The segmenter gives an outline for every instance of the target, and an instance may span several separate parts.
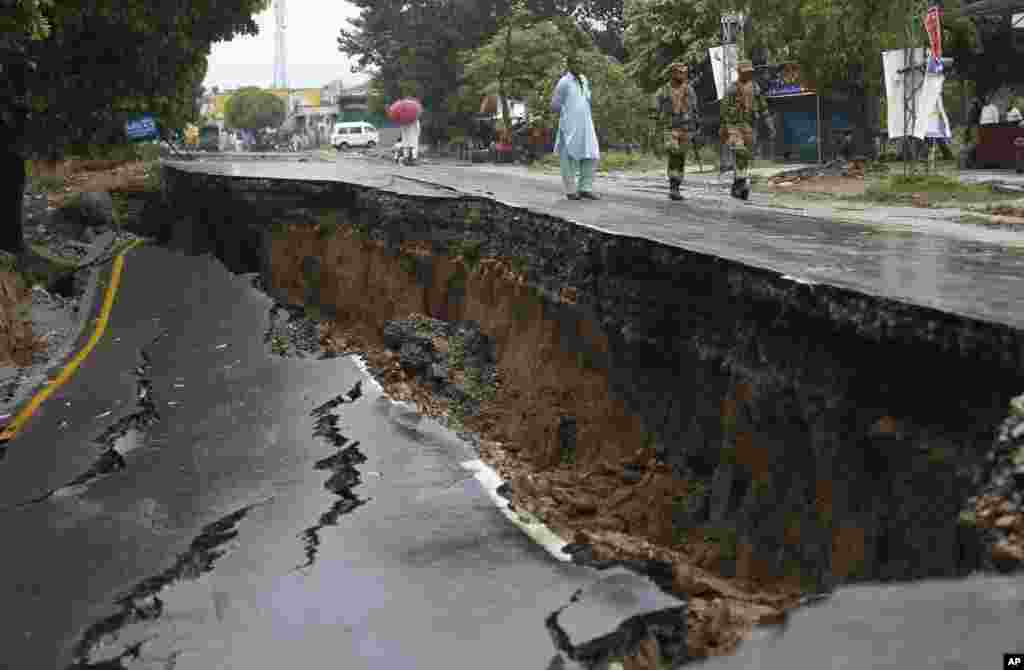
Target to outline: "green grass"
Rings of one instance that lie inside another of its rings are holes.
[[[493,400],[496,394],[496,389],[484,383],[483,379],[482,370],[478,368],[472,367],[466,369],[466,393],[472,398],[480,402]]]
[[[359,240],[365,241],[370,238],[368,225],[361,223],[356,223],[352,226],[354,237]]]
[[[453,335],[449,340],[449,363],[452,368],[457,370],[463,368],[465,360],[465,342],[463,336],[459,335]]]
[[[989,184],[964,184],[954,177],[938,174],[918,174],[916,175],[895,175],[879,181],[870,185],[863,196],[852,196],[850,200],[864,200],[887,204],[910,204],[916,195],[922,196],[930,203],[955,201],[959,203],[975,203],[1014,198],[1014,194],[1003,194],[996,191]]]
[[[992,226],[993,224],[991,220],[985,216],[974,214],[963,214],[956,219],[957,222],[962,224],[971,225]]]
[[[455,271],[448,279],[446,283],[446,287],[449,292],[456,291],[464,291],[466,287],[468,275],[465,266],[460,264],[456,267]]]
[[[625,152],[611,151],[602,153],[597,169],[598,172],[632,172],[660,170],[665,168],[665,160],[654,155],[635,152],[631,154]]]
[[[582,351],[578,351],[576,357],[578,367],[583,370],[591,370],[595,368],[594,358],[590,352]]]
[[[517,257],[511,259],[510,265],[512,269],[515,273],[523,275],[526,271],[528,267],[528,260],[524,257]]]
[[[736,558],[737,554],[737,543],[736,532],[733,528],[722,527],[720,528],[708,528],[704,530],[704,535],[705,541],[714,542],[721,548],[721,557],[726,560],[731,560]]]
[[[304,308],[304,314],[306,318],[312,321],[320,321],[323,315],[320,307],[316,305],[305,305]]]
[[[317,215],[318,222],[316,227],[318,239],[324,240],[329,239],[334,237],[339,229],[339,225],[337,221],[338,212],[324,212]]]
[[[482,244],[480,241],[466,240],[457,240],[450,243],[450,252],[452,256],[460,259],[467,267],[471,271],[475,271],[479,265],[481,257],[481,248]]]
[[[468,226],[476,226],[482,221],[482,214],[479,205],[471,205],[467,207],[464,220]]]
[[[287,237],[288,232],[287,227],[283,222],[273,222],[270,229],[273,237],[282,239]]]
[[[399,257],[399,266],[406,274],[415,276],[416,272],[416,261],[414,257],[406,254],[404,254]]]
[[[144,186],[146,190],[154,192],[162,190],[163,180],[163,174],[159,164],[155,162],[151,162],[145,169],[144,174]]]
[[[58,191],[64,188],[66,184],[66,179],[62,177],[50,175],[42,175],[31,177],[31,184],[32,188],[39,192],[50,193]]]
[[[529,303],[525,302],[514,302],[511,308],[512,317],[517,321],[523,321],[529,316]]]

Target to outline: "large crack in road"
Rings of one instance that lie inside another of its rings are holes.
[[[153,394],[153,385],[151,380],[152,360],[147,350],[165,336],[166,331],[161,331],[148,345],[139,349],[138,356],[139,363],[132,371],[136,379],[136,410],[111,424],[92,441],[101,449],[100,454],[89,468],[63,485],[49,490],[39,496],[11,506],[6,509],[19,509],[55,498],[62,498],[81,494],[93,483],[103,477],[124,470],[129,466],[124,456],[136,448],[145,438],[147,431],[161,419]]]
[[[128,644],[123,650],[113,653],[110,648],[117,643],[118,633],[131,624],[159,620],[165,606],[159,595],[162,591],[180,581],[196,579],[213,570],[215,563],[227,552],[222,547],[238,536],[237,526],[257,504],[243,507],[205,526],[186,552],[180,555],[171,567],[155,576],[143,580],[116,601],[119,611],[90,626],[75,646],[73,662],[67,670],[121,670],[124,666],[121,661],[140,658],[142,648],[150,638]],[[258,504],[268,504],[269,500]]]
[[[359,498],[353,491],[361,482],[361,474],[355,466],[366,461],[366,457],[358,448],[360,443],[344,436],[339,428],[340,416],[332,412],[341,405],[354,402],[362,396],[361,381],[357,381],[347,393],[341,394],[317,407],[310,413],[315,419],[313,435],[338,450],[335,454],[317,461],[314,466],[316,470],[329,470],[332,474],[324,484],[325,488],[339,497],[328,510],[319,517],[318,523],[303,531],[305,563],[295,568],[301,570],[311,567],[315,562],[320,544],[320,533],[323,528],[336,525],[341,516],[348,514],[369,501]]]

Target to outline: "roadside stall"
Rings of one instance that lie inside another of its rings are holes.
[[[956,61],[966,77],[974,81],[980,100],[988,105],[993,103],[993,95],[1002,90],[1024,94],[1024,68],[1019,67],[1024,58],[1024,0],[979,0],[964,4],[962,14],[973,19],[981,48],[975,51],[956,54]],[[976,126],[974,137],[976,141],[971,151],[965,157],[965,167],[1013,169],[1024,174],[1024,128],[1020,121],[1012,118],[1005,107],[1009,99],[1004,96],[998,103],[1004,107],[992,110],[998,114],[998,122]]]

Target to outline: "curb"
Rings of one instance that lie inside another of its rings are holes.
[[[86,344],[65,364],[57,377],[44,381],[43,386],[0,432],[0,449],[6,449],[8,443],[18,435],[21,430],[48,397],[67,382],[92,351],[106,330],[123,271],[125,255],[133,248],[142,244],[145,240],[135,240],[123,246],[114,259],[114,266],[99,315],[96,319],[96,327]],[[90,284],[78,313],[83,315],[78,331],[70,342],[78,342],[91,313],[98,284],[101,268],[97,268],[90,279]],[[44,379],[48,377],[51,368],[43,370]]]

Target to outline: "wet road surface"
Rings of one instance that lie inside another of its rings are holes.
[[[882,220],[870,225],[793,215],[717,195],[693,193],[682,204],[667,201],[664,188],[608,182],[600,183],[601,202],[567,201],[557,177],[442,164],[400,168],[379,160],[342,157],[335,162],[201,161],[173,164],[174,168],[241,177],[300,180],[340,181],[418,197],[485,197],[621,235],[641,237],[779,272],[810,283],[822,283],[986,321],[1024,328],[1024,264],[1019,247],[914,231]]]
[[[829,599],[793,613],[786,627],[763,628],[732,657],[715,659],[693,666],[702,670],[737,670],[745,668],[764,670],[824,669],[857,670],[864,668],[891,670],[913,669],[970,670],[1002,667],[1002,654],[1024,651],[1024,579],[1017,577],[974,577],[964,580],[939,580],[893,585],[865,585],[840,589]]]
[[[0,669],[55,668],[278,668],[298,662],[304,667],[387,668],[545,668],[556,652],[544,621],[579,590],[610,578],[610,592],[578,607],[565,626],[577,643],[612,630],[628,615],[679,605],[641,577],[608,575],[556,560],[505,519],[462,463],[477,456],[447,430],[384,397],[351,359],[279,358],[264,340],[272,301],[214,260],[145,247],[131,251],[107,333],[76,374],[10,444],[0,468],[0,528],[7,539],[2,554]]]

